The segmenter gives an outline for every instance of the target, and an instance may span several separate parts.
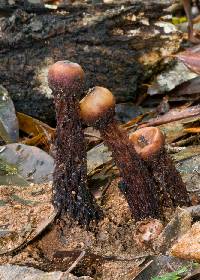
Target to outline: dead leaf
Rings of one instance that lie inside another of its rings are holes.
[[[195,126],[200,120],[200,117],[192,117],[184,119],[184,118],[177,121],[170,122],[159,126],[160,129],[165,133],[166,137],[166,142],[169,143],[173,143],[173,146],[183,146],[185,142],[185,144],[190,143],[189,137],[186,137],[189,132],[191,131],[187,130],[187,127]],[[178,139],[178,143],[177,141]]]
[[[192,128],[188,128],[184,129],[185,132],[192,133],[200,133],[200,127],[194,127]]]
[[[178,59],[182,61],[191,71],[197,73],[199,76],[200,74],[200,52],[195,52],[195,53],[188,50],[187,51],[179,53],[180,54],[175,55]]]
[[[194,78],[181,84],[176,87],[171,91],[169,93],[170,96],[179,96],[188,95],[199,94],[200,92],[200,77],[195,77],[197,78]]]
[[[33,137],[33,139],[27,139],[23,140],[23,143],[29,145],[43,145],[45,144],[47,152],[49,150],[49,146],[53,141],[54,136],[55,132],[55,129],[44,123],[32,117],[22,113],[17,112],[17,117],[19,122],[19,126],[20,130],[26,133],[31,137]]]
[[[140,127],[156,126],[175,121],[191,117],[200,116],[200,106],[198,105],[194,106],[191,106],[187,108],[181,109],[173,109],[161,116],[159,116],[155,118],[153,118],[148,121],[141,124]]]
[[[31,138],[26,139],[21,141],[21,143],[32,146],[37,146],[45,143],[45,138],[44,134],[41,133]]]
[[[126,123],[120,126],[126,129],[129,129],[141,121],[147,114],[143,114],[141,115],[140,115],[134,118]]]

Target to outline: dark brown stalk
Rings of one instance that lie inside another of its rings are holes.
[[[158,128],[154,127],[149,127],[147,128],[142,128],[131,134],[129,138],[132,142],[136,150],[146,163],[147,167],[157,183],[159,187],[160,196],[161,204],[165,206],[186,206],[190,204],[190,202],[186,187],[182,179],[180,174],[176,168],[174,162],[167,153],[164,146],[165,140],[164,136]]]
[[[155,218],[159,218],[159,211],[156,199],[155,198],[154,187],[154,183],[144,165],[139,157],[135,152],[133,147],[128,138],[125,131],[121,130],[115,121],[109,124],[102,130],[100,130],[102,138],[104,139],[104,142],[112,152],[113,158],[120,172],[120,174],[126,186],[124,192],[129,205],[136,220],[141,220],[150,217]]]
[[[83,85],[83,70],[79,65],[62,61],[56,63],[50,68],[48,77],[49,81],[49,85],[53,90],[57,121],[56,134],[56,140],[55,144],[56,148],[55,167],[53,178],[53,183],[54,203],[57,208],[62,210],[62,213],[68,213],[77,221],[82,225],[87,226],[91,223],[90,222],[99,218],[98,208],[94,201],[92,196],[87,186],[86,150],[84,136],[79,115],[79,104],[77,98],[81,94]]]
[[[158,185],[160,185],[165,192],[165,197],[170,197],[172,204],[174,207],[181,206],[189,206],[190,202],[186,187],[182,180],[181,176],[177,169],[176,169],[173,161],[167,153],[165,149],[164,148],[160,150],[158,154],[153,156],[148,160],[148,164],[150,172],[152,173]],[[169,205],[169,202],[167,202],[166,205]]]
[[[100,87],[96,87],[81,101],[80,105],[82,118],[87,124],[92,125],[99,130],[105,143],[112,152],[113,158],[119,170],[125,186],[124,194],[134,217],[136,221],[148,218],[160,218],[161,214],[157,200],[154,181],[151,178],[146,167],[143,162],[137,154],[125,131],[121,129],[113,118],[115,102],[111,93],[106,89]]]

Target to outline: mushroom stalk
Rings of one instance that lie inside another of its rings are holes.
[[[126,198],[132,213],[136,221],[148,218],[159,218],[161,213],[160,212],[155,190],[155,185],[146,167],[143,162],[137,154],[132,143],[129,140],[128,136],[125,131],[120,128],[119,127],[114,119],[114,115],[115,101],[114,97],[110,91],[101,87],[96,87],[90,91],[86,97],[81,100],[80,105],[82,119],[89,125],[93,126],[99,130],[104,141],[104,142],[112,152],[113,158],[119,170],[125,186],[124,194]]]
[[[153,127],[145,127],[147,128],[142,128],[136,131],[129,136],[129,138],[134,145],[137,152],[145,162],[150,172],[153,176],[159,187],[161,204],[167,206],[173,205],[174,207],[179,206],[185,206],[190,204],[190,202],[186,187],[182,179],[180,174],[176,168],[171,157],[167,153],[164,146],[165,142],[165,138],[163,134],[159,128]]]
[[[53,178],[53,183],[54,205],[64,213],[68,213],[77,221],[81,224],[88,226],[92,220],[98,220],[99,214],[98,208],[95,203],[92,195],[87,186],[86,148],[82,127],[79,115],[79,103],[77,98],[81,96],[84,79],[84,73],[81,67],[77,64],[66,61],[59,61],[51,66],[49,70],[48,77],[49,85],[53,92],[57,121],[55,149],[56,147],[55,168]]]

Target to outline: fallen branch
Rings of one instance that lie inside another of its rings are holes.
[[[191,117],[200,116],[200,106],[199,105],[195,106],[189,107],[180,111],[180,110],[175,109],[171,110],[165,114],[161,116],[154,118],[153,118],[146,122],[142,123],[139,127],[142,128],[140,127],[156,126],[175,121]]]

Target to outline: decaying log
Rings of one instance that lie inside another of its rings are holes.
[[[0,19],[1,32],[0,37],[0,83],[7,88],[15,104],[17,110],[50,122],[54,120],[54,109],[52,105],[52,95],[47,85],[46,75],[48,66],[55,61],[66,59],[79,63],[85,70],[87,77],[86,89],[95,85],[101,85],[110,89],[116,96],[118,101],[134,100],[137,95],[138,86],[149,79],[164,66],[162,60],[164,56],[176,52],[179,47],[181,36],[172,25],[165,22],[160,22],[161,15],[165,15],[163,9],[167,6],[159,1],[130,1],[123,4],[105,4],[91,5],[87,4],[75,5],[67,5],[56,10],[49,10],[42,8],[38,11],[26,6],[20,6],[20,1],[14,1],[18,3],[6,11],[7,7],[0,4],[0,10],[5,13]]]

